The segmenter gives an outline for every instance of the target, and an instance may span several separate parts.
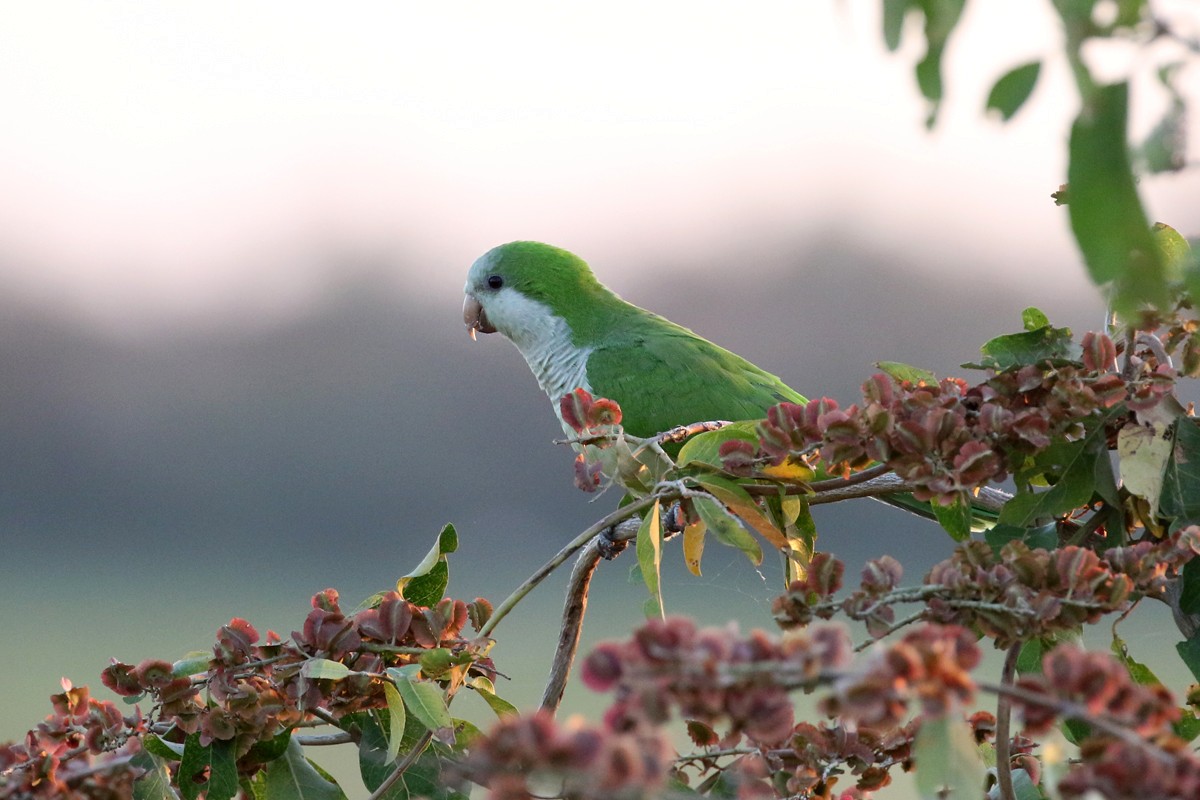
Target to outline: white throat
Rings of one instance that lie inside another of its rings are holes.
[[[485,313],[496,329],[514,343],[526,361],[541,388],[551,400],[556,415],[561,419],[559,400],[576,388],[582,388],[590,392],[591,388],[587,380],[586,364],[592,348],[580,348],[573,343],[569,326],[563,318],[553,313],[549,306],[505,287],[488,298]]]

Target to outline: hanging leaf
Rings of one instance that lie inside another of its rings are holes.
[[[1026,102],[1034,90],[1040,73],[1041,61],[1034,61],[1014,68],[998,79],[990,91],[986,105],[987,110],[998,112],[1004,122],[1009,121]]]
[[[482,698],[496,715],[501,718],[519,714],[518,709],[513,704],[496,694],[494,684],[487,678],[483,676],[476,676],[468,685]]]
[[[650,599],[647,603],[648,616],[665,617],[660,581],[661,571],[661,535],[660,502],[656,499],[653,505],[645,514],[638,532],[636,542],[636,554],[642,577],[650,593]]]
[[[1096,88],[1087,99],[1072,127],[1069,146],[1068,182],[1070,195],[1068,208],[1072,229],[1092,278],[1099,285],[1112,285],[1112,306],[1121,316],[1130,317],[1144,304],[1165,310],[1170,304],[1161,257],[1152,236],[1149,223],[1139,197],[1128,153],[1127,128],[1128,83],[1122,82]]]
[[[690,572],[697,577],[701,577],[701,563],[704,547],[706,527],[702,520],[697,520],[687,525],[683,533],[683,549],[685,564]]]
[[[305,756],[302,746],[293,739],[289,743],[285,756],[271,762],[265,771],[262,784],[265,796],[269,798],[288,798],[288,800],[345,800],[346,796],[337,784],[319,772]]]
[[[980,796],[984,789],[985,769],[972,732],[965,720],[958,716],[947,714],[940,717],[925,720],[918,731],[913,747],[913,756],[916,763],[915,774],[917,788],[922,797],[931,800],[946,798],[975,798]]]
[[[933,502],[930,507],[937,521],[951,536],[955,541],[962,542],[970,538],[973,515],[971,503],[965,496],[959,495],[948,507]]]
[[[442,692],[434,683],[417,678],[420,666],[415,664],[402,667],[388,667],[387,673],[394,683],[408,711],[440,741],[450,743],[454,742],[453,723]]]
[[[406,723],[406,713],[403,701],[394,684],[384,681],[383,686],[386,701],[389,712],[389,726],[387,740],[386,763],[392,763],[397,758],[402,744]]]
[[[756,539],[731,516],[719,502],[706,497],[695,497],[692,504],[708,529],[721,543],[740,549],[755,566],[762,563],[762,551]]]
[[[203,795],[206,800],[230,800],[237,792],[239,787],[233,740],[212,740],[206,745],[201,744],[199,732],[187,735],[183,754],[180,760],[177,785],[184,800],[196,800]]]
[[[698,476],[694,481],[715,497],[731,511],[762,536],[776,549],[787,550],[789,546],[786,536],[762,511],[747,492],[742,487],[731,481],[715,476]]]

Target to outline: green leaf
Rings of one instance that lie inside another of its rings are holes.
[[[1185,563],[1181,571],[1181,581],[1179,601],[1179,609],[1187,614],[1200,614],[1200,559],[1194,558]]]
[[[291,738],[291,730],[289,729],[273,737],[255,742],[247,754],[239,759],[239,766],[243,768],[250,764],[265,764],[283,756],[286,751]]]
[[[210,651],[193,651],[188,653],[181,659],[172,664],[172,677],[186,677],[207,672],[214,653]]]
[[[1017,674],[1042,674],[1042,663],[1045,653],[1050,649],[1045,642],[1039,639],[1031,639],[1023,643],[1018,655],[1016,666]]]
[[[1053,485],[1045,491],[1034,492],[1022,488],[1002,509],[998,518],[1001,523],[1027,528],[1037,521],[1062,515],[1089,502],[1093,496],[1097,457],[1108,458],[1106,446],[1104,425],[1099,425],[1083,439],[1073,442],[1056,442],[1035,457],[1033,468],[1022,472],[1025,477],[1044,475],[1053,479]]]
[[[305,661],[300,670],[300,674],[309,679],[341,680],[355,673],[342,663],[322,658],[313,658]]]
[[[985,541],[990,545],[997,555],[1006,543],[1016,540],[1023,541],[1032,549],[1054,550],[1058,547],[1058,537],[1056,525],[1052,522],[1031,528],[1020,527],[1003,524],[998,524],[984,532]]]
[[[1200,521],[1200,425],[1195,418],[1181,417],[1174,424],[1174,443],[1171,458],[1167,461],[1159,503],[1159,514],[1172,521],[1172,530]]]
[[[497,695],[492,681],[483,676],[476,676],[468,685],[482,698],[496,715],[501,718],[519,714],[518,710],[513,704]]]
[[[445,554],[455,552],[458,546],[458,542],[456,530],[453,525],[448,523],[442,528],[433,546],[422,560],[418,566],[402,577],[411,578],[426,574],[431,570]]]
[[[1110,647],[1117,660],[1124,665],[1131,678],[1136,684],[1144,686],[1162,685],[1161,682],[1149,667],[1135,659],[1129,654],[1127,644],[1114,630]]]
[[[915,71],[918,85],[924,97],[931,102],[926,121],[927,129],[935,124],[943,93],[941,59],[950,36],[958,23],[965,5],[965,0],[917,0],[917,5],[924,11],[925,20],[924,31],[927,49],[924,57],[917,65]]]
[[[937,503],[931,503],[930,507],[937,521],[951,536],[956,541],[961,542],[971,538],[971,525],[973,517],[971,502],[960,495],[948,506],[943,506]]]
[[[1196,680],[1200,682],[1200,634],[1176,644],[1176,649],[1178,654],[1190,671]]]
[[[422,675],[429,679],[437,679],[441,677],[457,663],[450,649],[442,647],[429,649],[422,653],[418,660]]]
[[[1046,325],[1038,328],[1020,333],[999,336],[987,342],[980,348],[983,355],[982,366],[1000,371],[1015,367],[1039,363],[1046,360],[1069,360],[1077,357],[1080,352],[1072,340],[1072,331],[1068,328],[1057,328]]]
[[[907,381],[914,384],[937,384],[937,377],[933,372],[900,362],[886,361],[877,361],[874,365],[883,372],[898,382]]]
[[[165,741],[156,735],[152,734],[146,734],[143,738],[142,742],[144,749],[156,756],[171,761],[178,761],[182,757],[185,747],[183,744]]]
[[[371,712],[359,712],[342,718],[343,728],[357,727],[359,735],[359,767],[365,787],[373,793],[393,771],[395,765],[385,760],[389,741],[383,731],[390,726],[389,715],[385,708]],[[450,784],[442,773],[440,760],[431,747],[422,753],[400,779],[382,796],[381,800],[416,800],[423,797],[432,800],[465,800],[466,795]],[[401,753],[408,755],[426,730],[421,723],[409,716],[406,722]]]
[[[693,436],[686,441],[680,450],[676,462],[678,467],[701,465],[718,470],[724,470],[718,450],[724,442],[732,440],[748,441],[757,447],[759,440],[757,432],[758,421],[751,420],[733,423],[713,431],[707,431]]]
[[[337,784],[324,776],[307,760],[300,744],[293,739],[289,743],[285,756],[269,763],[263,782],[265,800],[345,800],[345,795]]]
[[[196,800],[203,795],[206,800],[229,800],[237,793],[239,786],[233,741],[213,740],[206,746],[201,744],[199,733],[193,733],[186,738],[184,752],[179,765],[178,786],[184,800]]]
[[[661,535],[660,502],[656,499],[652,507],[643,517],[636,539],[636,553],[643,580],[650,594],[650,599],[646,606],[651,616],[665,617],[660,581],[661,573]]]
[[[415,569],[400,578],[397,582],[397,590],[408,600],[416,605],[429,607],[436,604],[443,597],[448,580],[448,566],[446,555],[456,551],[458,547],[458,537],[453,524],[446,524],[439,533],[433,546]]]
[[[1126,138],[1128,94],[1128,84],[1123,82],[1095,88],[1074,122],[1070,135],[1068,175],[1069,197],[1068,209],[1072,229],[1092,278],[1099,285],[1112,284],[1112,307],[1123,317],[1132,316],[1144,303],[1165,310],[1170,303],[1161,256],[1155,245],[1148,221],[1136,189]]]
[[[1012,778],[1014,793],[1016,800],[1045,800],[1046,797],[1032,780],[1027,771],[1023,769],[1019,768],[1012,771]]]
[[[722,543],[741,550],[754,565],[762,564],[762,551],[756,539],[736,521],[729,514],[721,504],[707,497],[695,497],[692,501],[694,507],[709,531]]]
[[[1024,331],[1031,331],[1050,326],[1050,321],[1046,314],[1039,309],[1031,306],[1024,309],[1021,314]]]
[[[177,796],[171,786],[171,777],[166,761],[150,752],[148,748],[133,756],[130,761],[131,765],[141,770],[143,774],[133,782],[133,800],[177,800]]]
[[[767,518],[745,489],[734,482],[715,476],[706,476],[694,477],[695,482],[715,497],[732,512],[769,542],[774,548],[785,551],[789,549],[789,544],[785,535],[771,520]]]
[[[972,732],[966,722],[960,716],[947,714],[940,717],[925,720],[918,731],[913,748],[915,764],[915,782],[921,797],[936,800],[948,797],[974,798],[980,796],[983,791],[986,772]]]
[[[404,667],[391,667],[387,670],[401,696],[408,711],[440,741],[453,742],[453,722],[442,692],[435,684],[417,678],[416,673],[420,670],[419,665],[408,665]]]
[[[434,607],[444,596],[449,578],[448,562],[443,559],[436,564],[428,573],[408,580],[401,592],[404,598],[415,605],[423,607]]]
[[[1060,728],[1065,738],[1072,744],[1077,746],[1083,741],[1092,735],[1092,726],[1082,720],[1074,718],[1069,718],[1062,721]]]
[[[900,45],[904,21],[910,7],[915,5],[914,0],[883,0],[883,31],[885,44],[888,50],[894,52]]]
[[[389,713],[389,724],[387,740],[386,763],[392,763],[398,756],[402,744],[406,723],[406,713],[404,704],[399,692],[392,683],[384,681],[383,686],[386,701]]]
[[[1012,118],[1032,94],[1040,74],[1041,60],[1027,63],[1012,69],[997,80],[990,91],[986,104],[986,110],[998,112],[1005,123]]]

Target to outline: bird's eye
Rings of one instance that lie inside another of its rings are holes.
[[[488,287],[494,290],[500,289],[504,285],[504,280],[500,275],[494,274],[489,276],[486,280]]]

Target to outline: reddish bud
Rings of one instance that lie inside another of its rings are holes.
[[[173,680],[173,670],[171,664],[163,660],[147,659],[140,663],[135,670],[136,676],[141,685],[147,688],[158,689],[163,687]]]
[[[1081,342],[1083,363],[1087,369],[1096,372],[1107,372],[1113,367],[1116,357],[1116,349],[1114,343],[1105,333],[1088,332],[1083,337]]]
[[[620,407],[615,401],[605,398],[595,400],[587,416],[589,427],[611,426],[620,425],[622,414]]]
[[[580,452],[574,462],[574,482],[576,487],[582,491],[590,493],[597,491],[601,483],[602,475],[602,469],[599,462],[589,462],[584,454]]]
[[[559,402],[560,415],[564,423],[576,432],[581,434],[586,428],[590,410],[593,403],[593,398],[591,394],[582,388],[577,388],[570,393],[562,397]]]
[[[136,696],[142,693],[143,689],[136,674],[134,666],[114,661],[101,672],[101,682],[108,688],[120,696],[129,697]]]

